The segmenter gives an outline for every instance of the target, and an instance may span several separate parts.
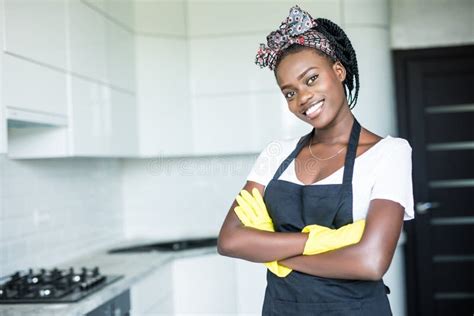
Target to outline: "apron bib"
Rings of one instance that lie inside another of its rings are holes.
[[[344,165],[343,184],[311,185],[302,185],[278,179],[292,161],[313,136],[315,129],[301,138],[293,152],[284,160],[265,189],[264,200],[277,232],[300,232],[307,225],[316,224],[336,229],[353,222],[352,211],[353,206],[352,185],[353,170],[361,127],[358,121],[354,118]],[[267,270],[267,282],[262,315],[347,315],[381,316],[392,315],[387,296],[388,289],[381,280],[375,281],[335,279],[314,276],[296,271],[292,271],[286,278],[279,278]]]

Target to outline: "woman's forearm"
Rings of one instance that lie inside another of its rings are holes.
[[[239,258],[255,262],[268,262],[293,257],[303,253],[303,252],[308,233],[294,233],[268,232],[246,227],[238,227],[229,232],[223,234],[219,237],[218,252],[222,255]]]
[[[346,279],[369,280],[379,280],[382,276],[379,257],[374,249],[371,251],[366,245],[360,244],[355,244],[349,246],[337,249],[332,251],[314,255],[305,256],[301,255],[279,261],[280,264],[288,267],[294,270],[308,274],[322,277]]]

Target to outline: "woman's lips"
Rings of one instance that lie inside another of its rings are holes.
[[[309,118],[309,119],[313,119],[317,117],[322,111],[322,109],[324,105],[324,99],[315,104],[311,107],[305,112],[305,116]]]

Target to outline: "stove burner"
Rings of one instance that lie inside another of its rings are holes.
[[[110,276],[102,275],[98,267],[91,269],[83,267],[78,273],[72,267],[66,270],[62,270],[55,268],[51,270],[41,269],[36,271],[30,268],[27,272],[16,272],[10,276],[6,282],[0,285],[0,304],[21,303],[57,303],[74,302],[79,300],[115,281],[123,276]]]

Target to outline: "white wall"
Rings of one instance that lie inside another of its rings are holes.
[[[398,49],[407,49],[431,47],[454,46],[474,44],[474,1],[470,0],[458,0],[454,1],[444,0],[391,0],[391,47]]]
[[[123,237],[123,215],[121,201],[121,171],[119,161],[110,159],[78,159],[11,160],[2,154],[0,160],[0,276],[31,267],[43,267],[54,265],[97,249],[115,243]]]
[[[125,219],[125,231],[127,237],[147,237],[162,240],[201,236],[216,236],[219,230],[227,211],[244,183],[256,156],[240,156],[189,158],[168,158],[128,159],[123,161],[123,184]]]

